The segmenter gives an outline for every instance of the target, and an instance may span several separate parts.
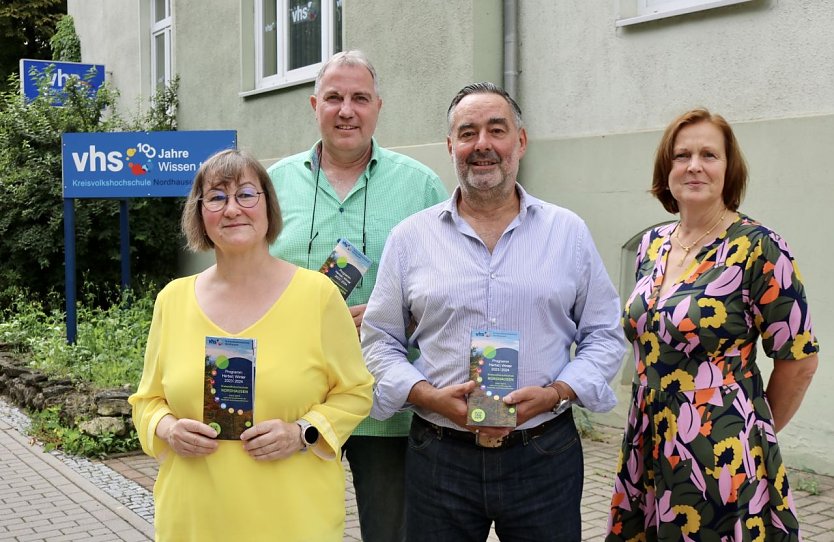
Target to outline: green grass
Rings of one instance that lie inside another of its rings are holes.
[[[66,342],[65,312],[54,310],[47,313],[39,303],[20,298],[8,309],[0,322],[0,341],[8,344],[30,361],[29,366],[47,375],[91,383],[95,387],[101,389],[136,385],[141,375],[144,349],[153,309],[153,298],[150,293],[140,297],[126,295],[108,307],[104,308],[80,304],[77,309],[77,342],[71,345]]]
[[[819,495],[820,491],[819,486],[819,481],[815,477],[811,476],[801,476],[795,483],[794,489],[798,491],[802,491],[807,493],[810,495]]]
[[[91,295],[86,296],[88,303],[79,303],[77,309],[78,323],[76,344],[67,344],[64,311],[45,310],[41,304],[22,295],[0,314],[0,342],[4,343],[31,367],[39,372],[54,378],[69,378],[76,382],[84,382],[96,389],[123,388],[135,389],[141,376],[144,350],[153,310],[155,293],[151,287],[142,297],[128,294],[119,296],[107,307],[95,306],[92,300],[98,297]],[[91,457],[101,457],[107,454],[138,450],[139,445],[135,430],[123,438],[109,433],[94,437],[83,433],[75,425],[82,420],[64,420],[59,407],[55,406],[39,412],[29,413],[31,420],[30,434],[42,442],[47,450],[60,449],[66,453]]]
[[[58,449],[70,455],[101,458],[109,454],[128,452],[139,449],[138,437],[134,429],[126,437],[119,437],[111,433],[107,433],[96,437],[85,434],[75,427],[69,427],[61,421],[60,407],[55,406],[31,414],[31,425],[28,433],[39,440],[47,451]]]

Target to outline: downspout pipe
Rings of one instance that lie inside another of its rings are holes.
[[[504,70],[503,83],[503,87],[514,100],[518,101],[519,57],[518,26],[518,0],[503,0],[503,36],[504,40],[503,55]]]
[[[519,102],[518,92],[519,88],[519,41],[518,0],[503,0],[503,36],[504,40],[503,55],[503,88],[515,101]],[[523,164],[520,164],[516,181],[523,186],[525,184],[522,179]]]

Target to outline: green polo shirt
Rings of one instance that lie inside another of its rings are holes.
[[[448,194],[441,180],[431,169],[411,158],[380,147],[372,139],[372,156],[366,168],[344,200],[340,201],[327,179],[324,171],[318,168],[318,142],[309,150],[283,159],[267,169],[276,189],[284,223],[283,231],[270,250],[272,254],[302,267],[318,270],[340,238],[345,238],[362,250],[364,224],[366,254],[373,262],[362,281],[351,293],[347,300],[349,306],[367,303],[376,280],[379,262],[386,238],[394,226],[410,215],[447,199]],[[407,436],[410,426],[411,412],[402,412],[383,422],[367,417],[352,434],[367,436]]]

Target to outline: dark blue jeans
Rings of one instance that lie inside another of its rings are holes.
[[[581,542],[580,504],[584,475],[584,464],[580,439],[570,411],[562,414],[555,425],[542,434],[507,448],[490,449],[446,437],[439,438],[436,431],[416,423],[412,424],[406,461],[406,508],[407,540],[411,542],[483,542],[488,538],[491,522],[495,522],[496,533],[502,542]]]
[[[404,464],[408,441],[407,437],[391,437],[351,436],[343,446],[342,450],[349,463],[353,478],[363,542],[401,542],[405,540],[404,485]]]

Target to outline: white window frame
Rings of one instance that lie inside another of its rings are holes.
[[[286,87],[315,80],[317,74],[323,62],[333,54],[333,47],[335,42],[334,13],[334,5],[332,0],[321,0],[321,8],[320,19],[324,30],[321,34],[321,47],[322,57],[318,63],[291,70],[286,69],[289,63],[287,42],[289,35],[289,25],[286,15],[289,10],[289,0],[255,0],[254,26],[255,48],[255,92]],[[264,48],[263,37],[263,1],[276,1],[277,24],[276,39],[278,40],[277,71],[276,75],[264,76],[263,71],[263,52]]]
[[[162,74],[162,85],[167,86],[171,80],[172,66],[172,24],[173,20],[171,8],[171,0],[165,0],[165,16],[156,22],[156,1],[150,0],[151,7],[150,11],[151,23],[151,94],[155,93],[160,86],[158,80],[160,75],[157,71],[157,64],[158,55],[162,53],[164,61],[164,73]],[[162,34],[164,37],[164,50],[159,52],[156,43],[156,38]]]
[[[617,27],[621,27],[695,12],[748,2],[753,0],[620,0],[620,17],[615,23]]]

